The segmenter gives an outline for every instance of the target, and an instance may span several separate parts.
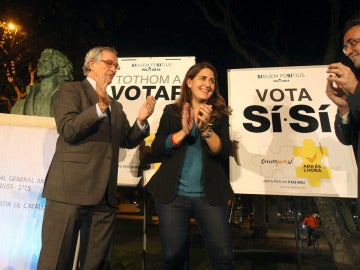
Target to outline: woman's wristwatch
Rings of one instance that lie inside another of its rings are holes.
[[[210,128],[209,128],[207,133],[205,134],[202,133],[201,136],[203,138],[208,138],[212,136],[213,132],[214,131]]]

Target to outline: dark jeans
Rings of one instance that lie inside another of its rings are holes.
[[[232,245],[230,227],[228,220],[229,210],[227,204],[216,206],[212,206],[207,202],[205,198],[177,196],[171,203],[165,204],[155,200],[156,211],[159,218],[160,237],[161,237],[163,263],[163,269],[166,270],[184,269],[185,267],[189,251],[189,234],[190,218],[193,217],[195,218],[203,239],[213,269],[233,269],[233,260]]]

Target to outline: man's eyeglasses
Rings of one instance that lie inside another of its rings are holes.
[[[360,38],[355,38],[357,39],[352,39],[347,42],[343,47],[343,52],[345,55],[348,49],[349,48],[353,48],[356,44],[360,42]]]
[[[116,70],[120,70],[120,66],[116,63],[112,62],[114,61],[108,60],[102,60],[101,58],[100,62],[101,61],[107,65],[109,67],[114,66]]]

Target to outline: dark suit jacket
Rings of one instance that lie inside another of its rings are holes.
[[[155,156],[161,156],[163,159],[160,167],[150,180],[146,187],[148,191],[152,194],[154,198],[164,203],[170,202],[175,196],[179,178],[189,142],[190,137],[186,137],[179,147],[174,148],[170,151],[165,151],[165,143],[167,136],[182,129],[181,121],[181,117],[176,115],[177,109],[175,104],[165,106],[155,138],[152,144],[152,151]],[[207,146],[206,142],[202,139],[201,143],[203,162],[203,183],[205,196],[210,204],[215,205],[224,203],[233,198],[233,192],[228,177],[226,176],[222,166],[222,162],[228,159],[230,154],[231,144],[229,137],[229,116],[223,115],[221,119],[213,123],[212,129],[220,137],[222,144],[222,148],[220,152],[216,154],[211,153]]]
[[[45,180],[43,196],[51,200],[80,205],[97,205],[106,194],[109,204],[117,207],[116,195],[119,148],[132,148],[138,145],[148,134],[149,130],[145,133],[140,129],[136,123],[131,127],[120,103],[114,100],[111,104],[111,126],[107,117],[98,120],[96,105],[98,98],[96,92],[86,78],[83,82],[68,82],[61,85],[55,100],[55,120],[59,136],[56,146],[56,150]]]
[[[360,108],[360,85],[359,83],[356,89],[354,95],[349,95],[348,98],[350,109],[349,118],[350,120],[348,124],[343,124],[342,119],[339,114],[336,115],[335,120],[335,130],[338,140],[342,143],[346,145],[352,145],[354,152],[358,168],[360,168]],[[358,194],[360,194],[360,174],[358,169]]]

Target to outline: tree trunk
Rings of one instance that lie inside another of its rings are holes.
[[[356,255],[350,239],[350,235],[347,231],[344,224],[343,219],[339,210],[336,202],[334,198],[317,197],[315,200],[321,219],[324,230],[323,231],[326,238],[330,245],[333,257],[335,263],[348,264],[353,265],[359,263],[358,259]]]

